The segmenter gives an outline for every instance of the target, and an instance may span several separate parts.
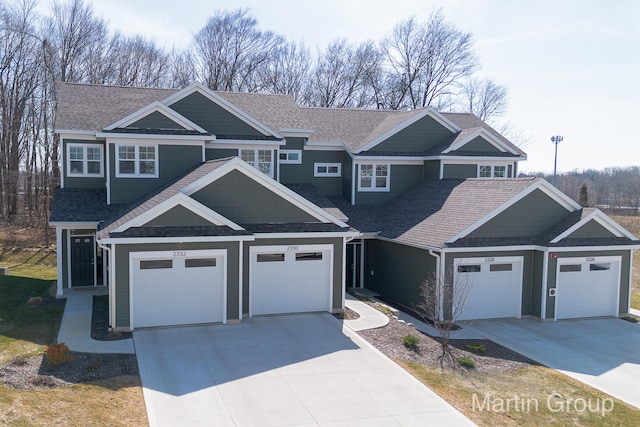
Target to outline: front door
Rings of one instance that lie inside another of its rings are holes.
[[[362,244],[358,242],[353,243],[348,243],[346,247],[346,258],[347,263],[345,284],[347,288],[352,287],[362,287],[361,282],[361,256]]]
[[[94,255],[95,245],[93,236],[71,236],[71,287],[86,286],[94,286]]]

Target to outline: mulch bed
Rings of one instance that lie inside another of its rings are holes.
[[[132,333],[128,332],[109,332],[108,327],[109,306],[108,295],[93,296],[93,307],[92,316],[91,335],[92,339],[102,341],[111,341],[132,338]]]
[[[440,361],[441,347],[439,338],[434,338],[419,331],[414,327],[399,321],[391,315],[389,324],[385,327],[357,332],[364,338],[389,358],[396,360],[417,363],[440,369]],[[450,347],[455,358],[467,357],[475,361],[475,371],[487,373],[501,373],[537,364],[537,363],[517,353],[486,339],[476,340],[449,340]],[[412,349],[406,347],[403,343],[403,339],[409,333],[418,339],[418,345]],[[469,350],[468,344],[483,344],[487,350],[483,353],[477,354]],[[466,369],[448,359],[444,366],[447,369]]]

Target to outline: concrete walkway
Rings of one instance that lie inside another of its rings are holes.
[[[353,320],[345,320],[344,323],[354,331],[358,331],[382,327],[387,325],[389,320],[387,316],[372,307],[349,294],[346,294],[345,306],[360,314],[360,318]],[[399,321],[415,328],[421,332],[433,337],[440,337],[440,332],[434,327],[402,311],[389,307]],[[450,339],[483,339],[485,338],[468,329],[459,329],[450,332]],[[353,291],[375,302],[385,305],[387,305],[378,299],[376,293],[365,288],[358,288]]]
[[[74,289],[66,290],[64,296],[66,300],[65,308],[59,331],[58,338],[58,343],[65,343],[72,351],[92,353],[113,353],[134,354],[135,352],[132,338],[113,341],[99,341],[91,339],[91,322],[93,306],[93,295],[104,295],[107,291],[106,287],[98,287],[93,289]]]
[[[631,308],[630,307],[629,313],[637,317],[640,317],[640,310],[635,309]]]

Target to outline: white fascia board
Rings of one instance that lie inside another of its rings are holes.
[[[353,159],[355,164],[381,164],[412,165],[423,165],[424,159],[420,157],[409,157],[387,156],[355,156]]]
[[[581,209],[581,206],[565,195],[543,179],[538,179],[536,182],[515,196],[492,211],[451,238],[446,241],[446,243],[452,243],[461,238],[467,235],[480,227],[508,208],[512,206],[534,191],[539,189],[567,210],[571,212]]]
[[[161,101],[163,105],[169,105],[195,92],[198,92],[213,102],[251,126],[252,127],[265,135],[272,135],[278,138],[283,138],[280,134],[268,127],[234,105],[232,103],[221,96],[215,93],[201,83],[195,83]]]
[[[227,226],[237,231],[244,229],[238,225],[186,195],[182,193],[177,194],[139,215],[130,221],[116,228],[111,232],[122,232],[132,227],[140,227],[157,217],[163,214],[176,206],[180,205],[214,224],[220,226]]]
[[[338,142],[334,142],[308,141],[304,143],[303,149],[313,151],[344,151],[349,152],[345,145],[345,144]]]
[[[626,237],[633,241],[638,239],[631,233],[622,227],[598,209],[596,209],[590,214],[575,224],[553,239],[552,238],[551,243],[557,243],[570,235],[590,221],[593,220],[602,226],[617,237]]]
[[[160,142],[166,144],[178,144],[188,142],[194,142],[203,143],[208,141],[215,140],[215,136],[203,135],[179,135],[181,136],[162,134],[142,134],[120,133],[99,133],[95,135],[100,138],[112,139],[116,139],[119,141],[107,141],[111,143],[118,142],[123,142],[127,140],[135,141],[146,140],[152,140],[156,142]]]
[[[454,123],[436,111],[429,107],[426,107],[398,125],[387,131],[353,152],[357,154],[361,152],[366,151],[382,142],[388,138],[418,121],[426,116],[429,116],[448,130],[453,133],[461,131],[461,129]]]
[[[455,143],[445,150],[444,149],[443,153],[448,153],[457,150],[465,145],[474,139],[480,137],[502,152],[508,152],[512,154],[519,155],[520,153],[507,145],[484,128],[480,128],[461,140]]]
[[[492,164],[510,164],[517,161],[522,161],[528,158],[525,156],[512,157],[492,156],[459,156],[451,155],[447,156],[439,155],[437,156],[429,156],[422,159],[427,160],[440,160],[446,162],[446,164],[477,164],[480,162],[486,162]]]
[[[207,133],[207,131],[190,120],[163,104],[157,101],[156,101],[104,128],[106,130],[110,130],[121,127],[125,127],[155,112],[158,112],[186,129],[196,131],[203,133]]]
[[[279,131],[282,136],[287,137],[308,137],[314,133],[315,133],[315,130],[311,129],[289,128],[280,128]]]
[[[222,166],[182,189],[181,192],[189,196],[215,181],[233,170],[237,170],[270,190],[310,215],[322,222],[329,223],[333,223],[341,227],[349,227],[345,223],[276,181],[243,161],[236,157],[230,160]]]
[[[57,228],[66,229],[96,229],[100,221],[84,221],[80,222],[58,221],[50,221],[49,226]]]
[[[524,245],[520,246],[501,246],[489,247],[455,248],[442,248],[441,250],[450,253],[465,253],[488,252],[501,252],[518,251],[535,250],[544,252],[550,248],[544,246],[534,245]]]
[[[274,141],[252,140],[239,140],[219,139],[215,139],[217,140],[208,142],[209,148],[225,148],[238,149],[239,146],[243,147],[253,147],[267,149],[271,149],[275,150],[282,146],[286,145],[286,141]]]
[[[79,130],[55,129],[54,132],[60,135],[60,138],[65,139],[74,139],[80,137],[83,139],[87,139],[96,140],[96,131]]]
[[[287,233],[254,233],[255,239],[292,239],[315,238],[357,237],[361,236],[361,232],[348,231],[343,232],[309,232]]]
[[[640,249],[640,244],[636,245],[621,245],[617,246],[613,245],[607,246],[583,246],[549,247],[548,250],[549,253],[574,252],[614,251],[627,250],[635,250]]]
[[[99,239],[100,242],[106,244],[145,244],[168,243],[186,243],[209,242],[225,242],[254,241],[255,237],[251,235],[244,235],[240,236],[201,236],[179,237],[155,237],[133,238],[114,238],[108,237]]]

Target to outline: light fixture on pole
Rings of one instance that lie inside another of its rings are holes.
[[[556,186],[556,182],[557,164],[557,148],[559,143],[563,141],[563,137],[561,136],[556,135],[551,137],[551,141],[555,144],[555,149],[554,166],[553,185]]]

